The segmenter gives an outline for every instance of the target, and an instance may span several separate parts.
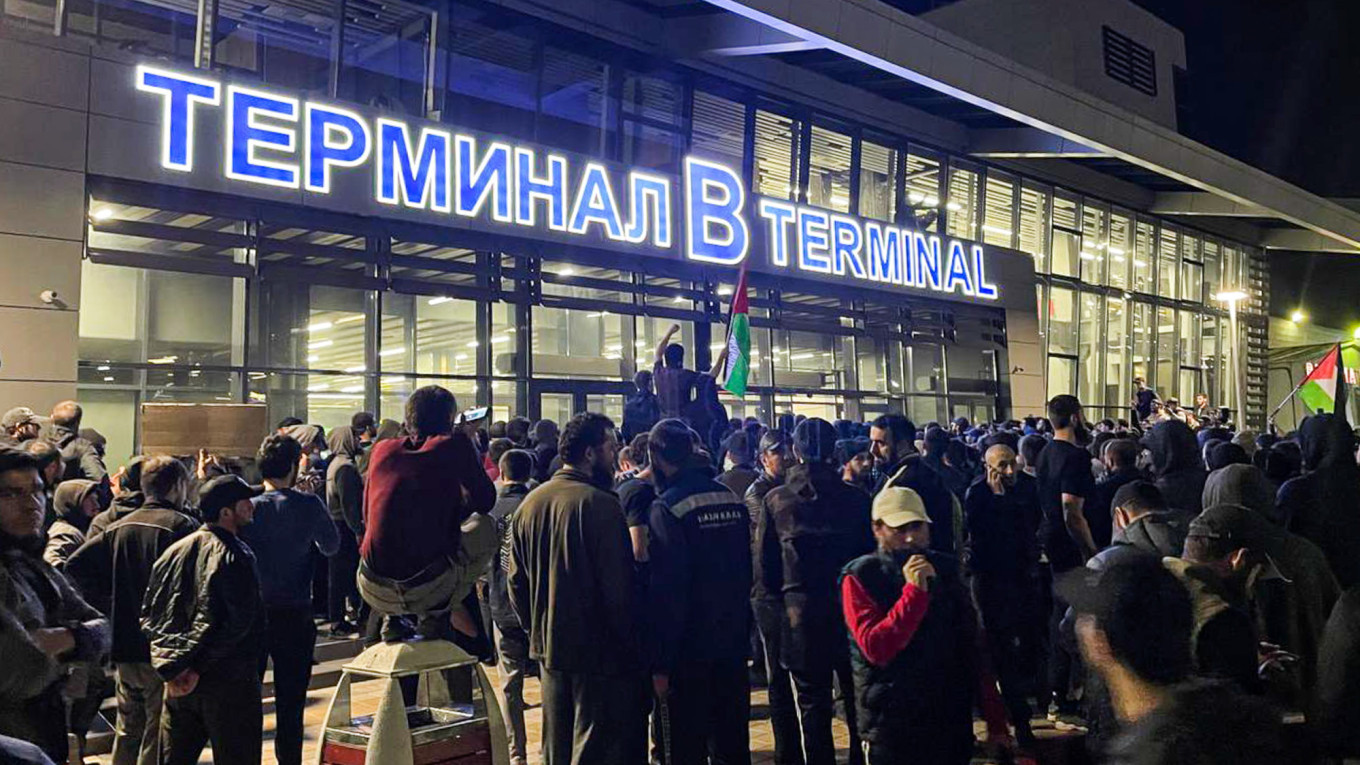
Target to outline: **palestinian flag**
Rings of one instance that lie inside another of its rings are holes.
[[[734,292],[729,312],[726,354],[720,380],[723,388],[739,398],[745,395],[750,368],[750,331],[746,271],[743,265],[737,286]]]
[[[1319,412],[1340,413],[1344,394],[1344,372],[1339,343],[1318,362],[1299,385],[1298,394],[1307,407],[1310,415]]]

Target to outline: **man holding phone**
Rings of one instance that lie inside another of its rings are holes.
[[[853,638],[851,646],[858,725],[869,765],[905,762],[964,765],[970,761],[973,747],[972,712],[976,699],[987,722],[989,744],[997,748],[1013,748],[1003,707],[990,672],[983,666],[977,651],[977,618],[952,555],[930,550],[931,522],[919,495],[907,487],[887,487],[874,500],[872,515],[877,551],[851,561],[841,579],[842,609]]]

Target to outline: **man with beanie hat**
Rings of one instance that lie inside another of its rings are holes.
[[[873,531],[879,549],[854,560],[846,567],[840,583],[843,615],[850,630],[858,729],[867,746],[868,765],[888,765],[905,762],[935,765],[964,765],[970,761],[973,748],[972,714],[975,700],[983,710],[990,746],[1012,747],[1003,707],[994,682],[978,656],[977,619],[953,556],[930,549],[932,522],[920,497],[908,487],[888,487],[875,498],[872,508]]]
[[[796,426],[792,448],[797,464],[789,468],[783,485],[770,491],[765,497],[756,571],[764,591],[783,605],[783,637],[779,661],[791,672],[796,690],[807,765],[835,765],[835,748],[832,730],[834,673],[847,700],[853,695],[847,639],[840,616],[837,589],[839,574],[847,563],[874,550],[869,497],[865,492],[844,482],[834,458],[837,433],[831,424],[819,418],[811,418]],[[852,709],[847,705],[847,725],[851,728],[850,762],[863,762]]]
[[[687,765],[705,762],[710,755],[716,762],[749,762],[749,680],[746,662],[749,645],[751,554],[748,514],[740,499],[715,479],[710,461],[696,450],[697,437],[681,420],[664,419],[651,429],[648,445],[658,496],[650,512],[650,579],[647,602],[653,685],[662,719],[664,760],[668,765]]]

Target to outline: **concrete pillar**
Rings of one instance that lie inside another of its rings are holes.
[[[81,262],[85,229],[85,159],[90,58],[77,45],[53,38],[50,43],[36,43],[7,35],[0,40],[0,410],[25,404],[44,414],[57,401],[75,397]]]
[[[1018,419],[1031,415],[1044,415],[1046,410],[1046,392],[1044,370],[1045,357],[1039,330],[1039,320],[1034,310],[1006,309],[1007,348],[1010,371],[1010,381],[1012,405],[1011,416]]]

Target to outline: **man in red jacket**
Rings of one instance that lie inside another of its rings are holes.
[[[362,597],[374,610],[387,616],[414,614],[421,618],[420,634],[430,636],[446,635],[442,620],[470,639],[480,634],[477,622],[462,604],[498,546],[494,522],[485,516],[495,503],[496,493],[471,440],[452,426],[457,404],[452,393],[439,386],[427,386],[414,392],[406,405],[407,438],[385,440],[372,449],[364,501],[364,535],[357,583]],[[400,639],[404,634],[389,618],[382,633],[385,640]]]
[[[926,765],[967,765],[973,752],[972,711],[977,700],[987,721],[989,745],[1013,746],[996,683],[980,659],[976,615],[959,576],[955,557],[930,549],[931,522],[919,494],[906,487],[887,487],[873,500],[872,519],[879,550],[851,561],[841,579],[842,609],[852,636],[851,646],[858,728],[867,750],[868,765],[908,762]]]

